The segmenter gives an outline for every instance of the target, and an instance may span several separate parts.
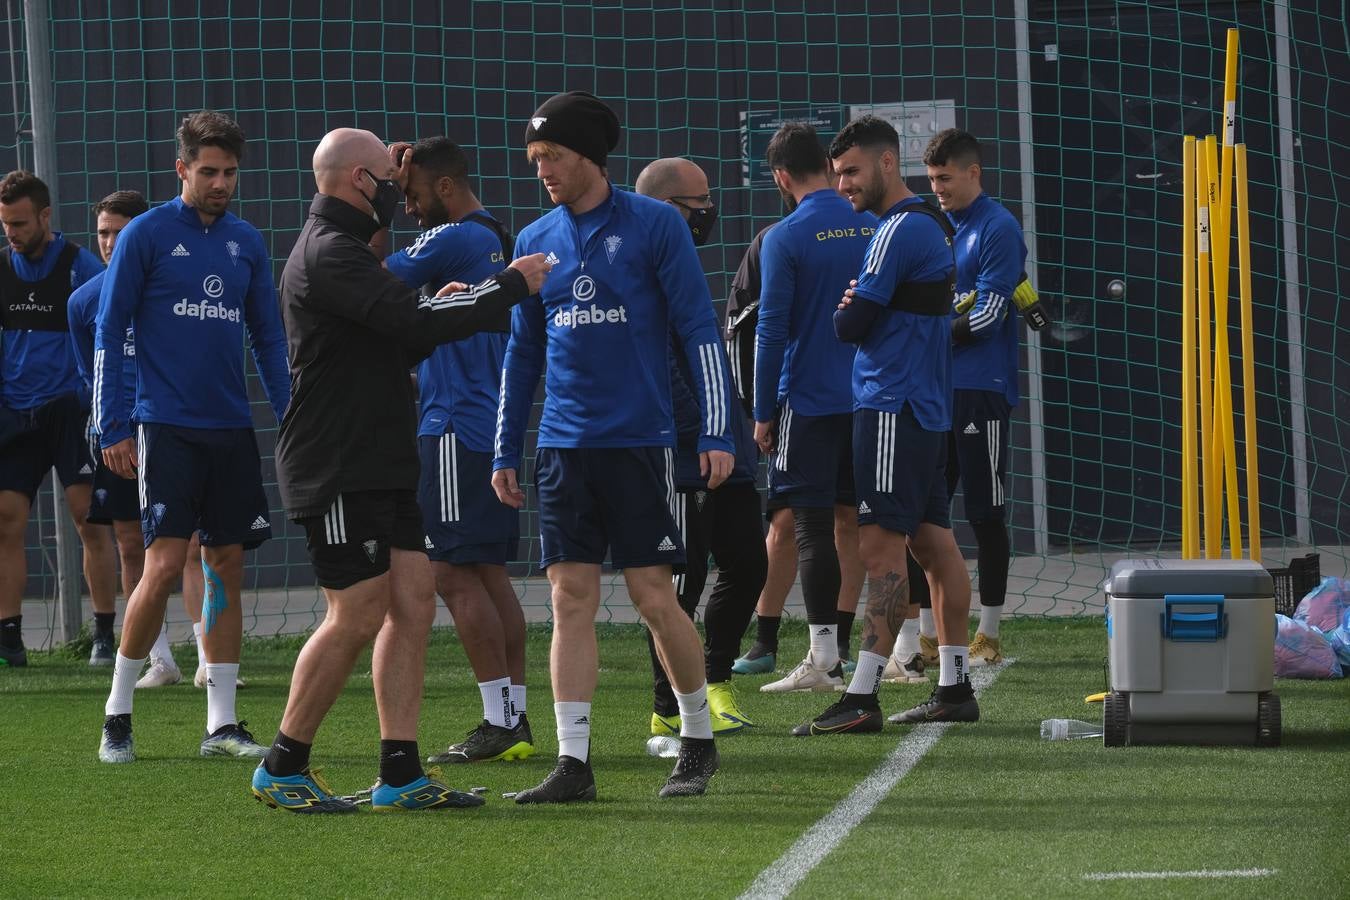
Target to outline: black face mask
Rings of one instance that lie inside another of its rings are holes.
[[[688,214],[687,223],[690,229],[694,245],[699,246],[706,244],[710,237],[712,229],[717,220],[718,212],[715,205],[710,205],[706,207],[696,207],[690,206],[672,197],[671,202],[685,210]]]
[[[367,169],[362,169],[376,184],[376,190],[373,197],[365,197],[373,209],[375,218],[381,228],[390,228],[396,211],[403,195],[395,181],[387,179],[378,179]]]

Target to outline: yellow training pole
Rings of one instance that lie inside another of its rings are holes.
[[[1181,290],[1182,353],[1181,380],[1182,558],[1195,559],[1200,556],[1198,472],[1196,429],[1196,375],[1195,368],[1196,308],[1195,287],[1196,265],[1196,211],[1195,186],[1196,138],[1187,134],[1183,143],[1183,234]]]
[[[1215,234],[1222,237],[1225,278],[1230,268],[1229,262],[1231,227],[1233,160],[1236,120],[1237,78],[1239,37],[1237,28],[1228,28],[1227,33],[1223,119],[1222,150],[1222,164],[1216,180],[1220,182],[1221,215],[1222,221],[1215,224]]]
[[[1207,187],[1209,183],[1205,154],[1197,144],[1196,161],[1196,235],[1197,313],[1199,368],[1199,398],[1201,445],[1201,494],[1203,502],[1204,557],[1212,559],[1220,555],[1222,534],[1216,487],[1215,468],[1213,464],[1211,393],[1212,389],[1211,372],[1209,289],[1210,259],[1209,210]]]
[[[1246,147],[1241,143],[1236,145],[1237,221],[1239,265],[1239,279],[1244,408],[1244,431],[1249,543],[1251,560],[1261,562],[1260,504],[1256,432],[1257,411],[1255,401],[1251,272]]]
[[[1213,414],[1215,420],[1211,436],[1214,443],[1213,463],[1220,516],[1226,496],[1231,556],[1236,559],[1241,557],[1242,536],[1237,481],[1232,407],[1231,354],[1229,343],[1228,314],[1230,303],[1228,292],[1229,271],[1228,252],[1229,236],[1211,228],[1211,258],[1213,266],[1214,308]],[[1217,221],[1227,226],[1227,217],[1218,202],[1218,192],[1214,177],[1218,170],[1216,140],[1211,134],[1206,140],[1205,152],[1210,179],[1209,196],[1211,226]]]

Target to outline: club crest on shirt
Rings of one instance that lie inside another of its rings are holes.
[[[615,257],[623,241],[622,237],[618,235],[609,235],[604,240],[604,244],[609,262],[613,263]]]
[[[231,260],[232,264],[237,264],[240,249],[239,244],[235,241],[231,240],[226,242],[226,248]]]

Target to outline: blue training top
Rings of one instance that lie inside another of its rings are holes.
[[[197,211],[179,197],[131,220],[119,236],[102,289],[96,334],[94,405],[103,448],[131,436],[131,421],[211,429],[252,427],[245,377],[243,352],[245,331],[268,398],[279,422],[291,396],[285,337],[268,255],[258,230],[228,211],[209,226],[203,225]],[[134,326],[137,344],[137,385],[135,410],[127,409],[123,381],[123,346],[128,326]]]
[[[830,188],[807,193],[795,210],[764,236],[761,253],[762,286],[756,331],[755,396],[754,413],[756,421],[773,421],[784,399],[800,415],[819,416],[851,412],[853,404],[849,386],[855,347],[836,339],[831,318],[850,280],[856,276],[877,222],[872,213],[855,213],[849,201]]]
[[[69,298],[67,308],[71,344],[74,351],[79,374],[84,383],[86,391],[92,392],[94,377],[94,365],[97,316],[103,281],[106,274],[105,270],[98,273],[75,290]],[[122,347],[123,391],[127,408],[133,408],[135,401],[136,373],[134,335],[134,329],[128,326]]]
[[[957,344],[953,349],[952,371],[954,388],[990,391],[1003,394],[1011,407],[1018,403],[1019,341],[1019,317],[1010,298],[1023,273],[1027,251],[1019,225],[1009,211],[987,195],[981,194],[970,206],[949,215],[955,227],[956,302],[974,291],[976,300],[968,312],[970,341]]]
[[[673,332],[686,357],[701,416],[697,449],[733,451],[731,428],[736,407],[708,287],[687,225],[672,205],[611,187],[609,196],[595,209],[578,218],[565,206],[558,206],[525,228],[517,238],[516,257],[543,252],[554,265],[540,292],[513,309],[511,336],[506,349],[494,452],[494,469],[519,468],[527,416],[540,374],[547,362],[544,405],[538,433],[539,447],[674,447],[675,437],[667,345]]]
[[[506,332],[481,332],[470,337],[438,346],[417,368],[420,414],[419,435],[438,436],[453,431],[464,445],[475,452],[491,453],[500,394],[500,377],[507,340]],[[414,288],[425,286],[425,293],[433,294],[446,284],[456,281],[474,285],[507,267],[506,252],[497,233],[482,219],[496,220],[480,209],[458,222],[436,226],[422,233],[410,246],[386,258],[386,268],[406,284]]]
[[[921,427],[929,431],[948,431],[951,417],[951,344],[950,319],[941,315],[923,315],[888,307],[898,285],[904,282],[931,282],[950,276],[954,266],[952,249],[940,224],[927,215],[906,211],[922,200],[911,196],[889,208],[870,243],[855,291],[856,297],[884,308],[859,345],[853,368],[854,407],[899,413],[907,402]]]

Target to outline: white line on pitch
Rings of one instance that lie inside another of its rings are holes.
[[[859,824],[940,739],[952,723],[928,723],[916,726],[899,743],[893,752],[826,816],[819,820],[776,860],[759,874],[739,900],[765,900],[785,897]],[[1014,659],[1008,659],[1000,665],[972,670],[971,680],[977,695],[987,688]],[[815,738],[821,740],[850,740],[847,736]]]
[[[1277,874],[1277,869],[1252,868],[1248,869],[1220,870],[1167,871],[1155,872],[1121,872],[1089,873],[1082,876],[1083,880],[1094,881],[1176,879],[1181,878],[1198,878],[1211,879],[1234,878],[1254,878],[1265,877]]]

